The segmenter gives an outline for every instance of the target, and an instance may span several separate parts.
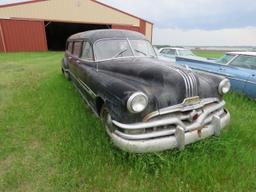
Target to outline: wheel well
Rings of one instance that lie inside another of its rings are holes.
[[[64,59],[63,57],[62,62],[63,66],[66,70],[67,69],[69,68],[68,63],[65,57]]]
[[[100,114],[101,109],[105,102],[104,101],[101,97],[97,97],[96,100],[96,109],[99,116]]]

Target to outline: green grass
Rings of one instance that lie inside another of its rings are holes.
[[[0,191],[204,191],[256,191],[256,132],[255,128],[256,122],[256,102],[232,93],[226,97],[227,107],[231,111],[232,120],[230,124],[222,133],[220,137],[213,137],[188,146],[183,151],[171,150],[159,153],[147,154],[130,154],[119,150],[113,146],[99,121],[85,104],[70,82],[66,81],[60,71],[59,63],[64,53],[58,52],[50,52],[46,53],[26,53],[0,54]]]
[[[193,53],[199,56],[203,57],[212,58],[216,58],[220,57],[224,55],[224,52],[219,51],[215,51],[201,50],[193,50]]]

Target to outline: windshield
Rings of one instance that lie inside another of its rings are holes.
[[[103,60],[116,58],[129,57],[156,57],[155,51],[154,50],[152,46],[148,41],[144,40],[137,40],[117,39],[109,39],[107,40],[101,40],[95,43],[94,47],[94,51],[96,60]]]
[[[235,55],[225,54],[224,56],[216,60],[216,63],[222,64],[226,64],[230,61],[235,57]]]
[[[191,52],[193,51],[188,50],[178,50],[180,56],[193,56],[195,55]]]

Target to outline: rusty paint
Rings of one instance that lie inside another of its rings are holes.
[[[203,126],[200,126],[196,128],[189,130],[189,132],[196,131],[198,131],[198,134],[200,134],[202,129],[206,128],[206,125],[201,125]]]

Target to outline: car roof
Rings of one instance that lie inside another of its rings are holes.
[[[169,49],[182,50],[189,50],[189,49],[178,47],[162,47],[161,50],[164,49]]]
[[[70,40],[83,39],[87,39],[93,43],[98,40],[102,39],[111,38],[118,38],[127,39],[125,38],[132,39],[141,39],[146,40],[146,37],[140,33],[132,31],[125,30],[109,29],[105,29],[101,30],[92,30],[79,33],[73,35],[68,38],[68,42]]]
[[[227,52],[226,54],[240,55],[245,55],[252,56],[256,56],[256,52]]]

